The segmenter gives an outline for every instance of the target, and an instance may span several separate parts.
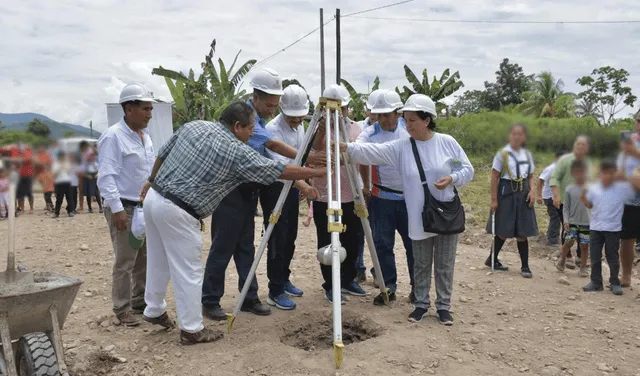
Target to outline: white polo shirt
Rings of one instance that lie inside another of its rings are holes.
[[[298,150],[303,146],[305,131],[303,123],[295,128],[291,127],[285,122],[284,115],[281,113],[268,123],[265,128],[271,135],[273,139],[277,139]],[[266,151],[268,157],[273,160],[279,161],[285,164],[293,164],[295,160],[286,157],[274,152],[267,148]],[[279,179],[280,183],[285,181]]]

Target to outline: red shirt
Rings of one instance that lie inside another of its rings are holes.
[[[46,170],[47,167],[51,167],[52,165],[52,159],[49,152],[44,152],[42,153],[38,153],[36,156],[36,160],[40,164],[35,166],[35,172],[34,170],[35,175],[38,175]]]
[[[32,177],[34,173],[33,169],[33,165],[32,161],[33,155],[30,149],[26,145],[24,149],[21,153],[17,146],[11,149],[11,158],[21,158],[23,161],[19,171],[21,177]]]

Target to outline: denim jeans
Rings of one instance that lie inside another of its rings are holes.
[[[298,228],[299,202],[299,193],[297,189],[292,187],[288,194],[281,211],[279,219],[272,232],[268,242],[267,255],[267,274],[269,281],[269,292],[272,297],[278,296],[285,292],[285,283],[289,281],[290,273],[290,265],[294,254]],[[284,184],[280,182],[276,182],[265,188],[266,194],[262,203],[263,216],[265,228],[269,226],[269,219],[274,209],[281,192]]]
[[[363,231],[362,235],[359,240],[359,250],[358,257],[356,263],[356,269],[359,274],[363,274],[363,276],[366,272],[366,267],[364,263],[364,258],[365,240],[364,233]]]
[[[556,245],[560,243],[560,239],[564,239],[564,236],[561,237],[561,233],[560,232],[563,225],[562,220],[562,214],[561,210],[555,207],[552,199],[544,199],[544,202],[547,208],[547,213],[549,217],[549,221],[547,233],[547,241],[549,245]]]
[[[395,292],[397,288],[397,270],[394,250],[395,240],[395,234],[397,229],[402,239],[406,254],[411,286],[414,284],[414,272],[413,245],[408,233],[408,218],[405,200],[393,200],[383,199],[373,196],[369,200],[368,206],[370,215],[369,219],[372,227],[373,239],[385,282],[385,286],[389,288],[390,292]]]
[[[238,289],[241,290],[245,282],[254,259],[254,241],[255,221],[254,216],[257,205],[257,192],[254,194],[249,186],[242,185],[231,192],[223,200],[212,216],[211,227],[212,245],[206,263],[202,291],[202,305],[208,308],[216,308],[224,294],[225,284],[225,275],[228,264],[233,256],[238,276]],[[245,301],[258,301],[258,283],[254,276],[249,289]]]
[[[430,299],[429,294],[432,276],[432,266],[435,273],[436,297],[436,310],[450,310],[456,254],[459,235],[455,234],[453,235],[439,235],[422,240],[417,241],[413,241],[413,246],[415,262],[415,281],[414,292],[416,300],[414,306],[417,308],[429,309],[430,305]]]
[[[605,257],[610,270],[610,278],[609,280],[611,285],[620,285],[619,275],[620,263],[619,254],[620,236],[620,232],[608,232],[591,230],[590,235],[590,248],[591,270],[591,280],[595,285],[603,286],[602,269],[602,252],[603,246],[605,251]]]

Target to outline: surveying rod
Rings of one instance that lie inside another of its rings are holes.
[[[256,255],[235,306],[232,314],[227,314],[227,328],[229,333],[231,333],[234,320],[240,310],[251,284],[260,261],[274,228],[280,217],[282,208],[293,183],[293,181],[285,181],[281,192],[275,206],[269,219],[269,224],[262,238]],[[320,112],[316,112],[313,117],[304,138],[304,145],[310,145],[315,135],[315,130],[320,117]],[[303,165],[310,151],[310,147],[306,147],[298,149],[294,163],[297,167]]]

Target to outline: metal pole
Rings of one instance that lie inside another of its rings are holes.
[[[321,73],[321,91],[320,96],[322,96],[324,92],[325,88],[325,65],[324,42],[324,25],[323,8],[320,8],[320,51]]]
[[[336,82],[339,86],[341,83],[341,51],[340,28],[340,9],[336,9],[336,60],[337,58],[336,65]]]

